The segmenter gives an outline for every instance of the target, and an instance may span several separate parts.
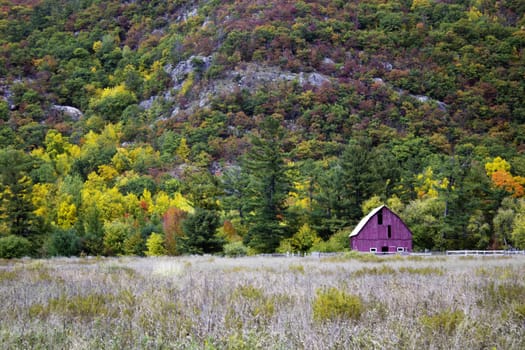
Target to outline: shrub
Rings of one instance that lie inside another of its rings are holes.
[[[117,309],[110,307],[110,305],[114,300],[114,296],[96,293],[91,294],[72,296],[71,297],[63,296],[57,299],[50,299],[48,305],[35,304],[29,308],[29,314],[32,318],[36,316],[44,319],[54,314],[55,315],[67,318],[78,319],[87,321],[92,320],[97,317],[117,317],[119,314]]]
[[[223,250],[224,250],[224,254],[229,257],[233,257],[246,256],[248,253],[248,248],[240,241],[236,242],[229,243],[224,245]]]
[[[365,267],[356,271],[352,274],[356,277],[360,277],[366,275],[380,275],[395,274],[396,270],[391,267],[386,265],[383,265],[379,267]]]
[[[359,296],[349,294],[334,287],[332,287],[325,290],[317,290],[316,296],[313,302],[313,318],[317,321],[321,321],[343,319],[348,319],[359,320],[364,310],[363,302]]]
[[[330,237],[328,241],[318,241],[311,247],[310,251],[329,252],[340,252],[349,250],[349,231],[345,230],[340,230]]]
[[[66,256],[66,257],[78,255],[81,251],[82,247],[81,241],[74,230],[57,229],[51,236],[45,245],[45,249],[49,255],[54,256]]]
[[[525,321],[525,303],[523,303],[516,305],[514,308],[515,313],[518,319]]]
[[[152,233],[149,237],[146,243],[147,249],[148,250],[144,253],[148,256],[156,256],[165,255],[167,251],[166,250],[164,246],[164,241],[165,243],[164,237],[160,234],[156,233]]]
[[[420,321],[426,330],[433,334],[441,334],[449,336],[453,335],[459,325],[463,321],[464,317],[463,311],[458,310],[454,311],[446,310],[433,315],[425,315],[421,316]]]
[[[31,249],[31,243],[26,238],[13,235],[11,235],[4,237],[0,238],[0,258],[8,258],[6,259],[15,258],[19,258],[30,255]]]

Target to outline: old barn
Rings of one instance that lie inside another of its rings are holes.
[[[408,252],[412,251],[412,233],[400,218],[386,206],[383,205],[374,209],[359,222],[349,236],[351,249],[364,252],[383,253]]]

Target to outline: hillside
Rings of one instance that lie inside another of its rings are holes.
[[[300,1],[162,1],[22,0],[0,2],[0,255],[145,254],[211,253],[226,250],[255,252],[337,250],[346,245],[345,235],[369,209],[386,202],[412,228],[416,249],[525,247],[525,159],[524,152],[525,112],[525,3],[516,0]]]

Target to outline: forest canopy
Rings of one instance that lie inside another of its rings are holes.
[[[242,254],[280,252],[330,251],[348,249],[348,233],[369,209],[385,203],[403,218],[412,231],[415,250],[525,248],[525,3],[516,0],[288,1],[196,1],[0,0],[0,257],[72,255]]]

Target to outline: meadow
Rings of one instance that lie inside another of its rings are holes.
[[[384,257],[350,254],[330,257],[260,257],[226,258],[213,256],[136,258],[61,258],[46,260],[0,260],[0,348],[7,349],[422,349],[525,349],[525,257],[444,257],[396,256]]]

